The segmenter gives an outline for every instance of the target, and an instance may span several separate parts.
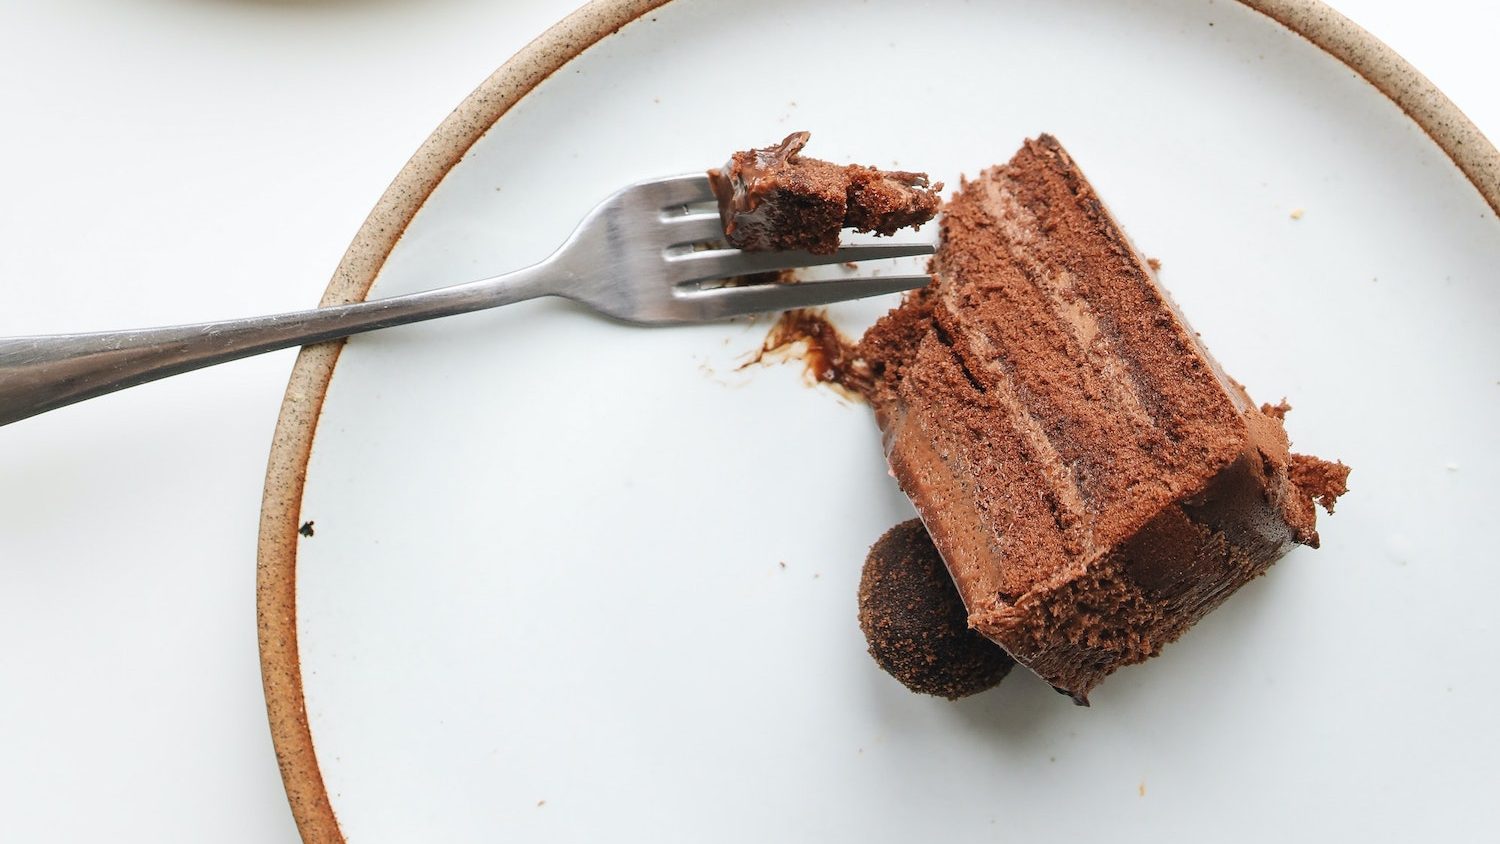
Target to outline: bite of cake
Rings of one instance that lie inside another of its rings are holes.
[[[807,132],[794,132],[777,145],[734,153],[722,168],[707,171],[717,201],[728,244],[746,251],[803,250],[816,254],[828,254],[838,250],[840,230],[846,228],[888,236],[902,228],[919,226],[933,218],[940,204],[941,183],[932,185],[925,173],[886,171],[859,165],[840,165],[800,155],[811,135]]]

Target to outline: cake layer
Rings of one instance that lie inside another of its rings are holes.
[[[1207,353],[1061,145],[1046,135],[1027,143],[1010,162],[966,182],[944,211],[933,284],[874,327],[860,344],[875,380],[870,392],[894,474],[925,522],[965,602],[970,623],[1034,671],[1079,699],[1116,667],[1148,658],[1296,543],[1316,544],[1310,492],[1295,485],[1280,415],[1259,410]]]

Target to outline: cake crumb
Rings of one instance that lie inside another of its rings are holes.
[[[1293,220],[1299,220],[1303,218],[1305,211],[1301,208],[1296,208],[1290,212],[1290,218]]]
[[[1146,784],[1143,779],[1138,786],[1138,795],[1142,797],[1146,796]]]
[[[546,802],[545,798],[537,801],[536,806],[539,808],[545,806]]]
[[[315,535],[314,521],[308,520],[299,527],[298,532],[302,537],[311,537]]]
[[[1272,417],[1279,420],[1284,420],[1287,413],[1291,411],[1292,407],[1288,402],[1284,396],[1275,406],[1265,402],[1261,407],[1261,411],[1264,415]]]
[[[1293,453],[1291,457],[1289,472],[1292,483],[1304,491],[1329,513],[1333,512],[1336,499],[1348,491],[1347,481],[1351,469],[1341,462],[1329,462],[1316,457]]]
[[[1149,257],[1147,261],[1148,266],[1154,271],[1159,271],[1163,265],[1159,258]]]

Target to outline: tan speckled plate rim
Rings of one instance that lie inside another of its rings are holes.
[[[274,433],[263,497],[258,548],[257,610],[263,683],[272,737],[291,808],[303,839],[310,842],[344,842],[324,784],[306,716],[296,631],[296,562],[300,509],[306,470],[323,401],[343,344],[336,342],[303,348],[294,366]],[[343,258],[321,300],[324,305],[362,300],[401,234],[445,175],[489,128],[534,87],[595,43],[672,0],[593,0],[540,35],[490,76],[434,131],[396,177],[363,224]],[[1237,0],[1312,42],[1365,78],[1409,115],[1460,168],[1495,212],[1500,216],[1500,152],[1445,95],[1386,45],[1318,0]]]

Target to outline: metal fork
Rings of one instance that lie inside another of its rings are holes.
[[[591,211],[560,248],[538,264],[495,277],[407,295],[262,317],[138,330],[0,339],[0,425],[152,380],[287,347],[319,343],[377,329],[485,309],[543,296],[560,296],[585,305],[611,318],[642,325],[699,323],[752,313],[814,306],[917,288],[929,282],[926,275],[868,276],[790,284],[763,283],[728,286],[714,283],[751,274],[819,265],[932,254],[931,243],[852,245],[825,256],[796,252],[747,253],[725,247],[718,211],[693,207],[714,199],[705,175],[688,175],[636,183],[615,193]]]

